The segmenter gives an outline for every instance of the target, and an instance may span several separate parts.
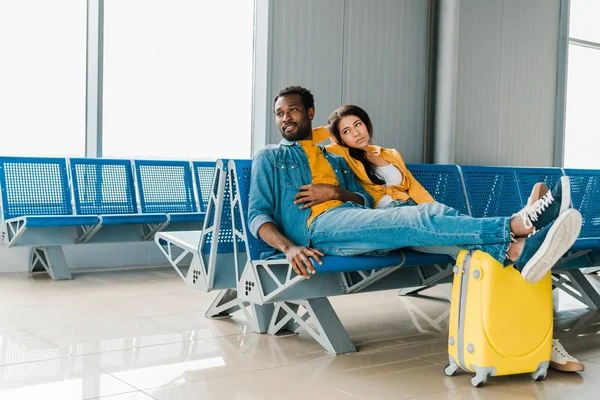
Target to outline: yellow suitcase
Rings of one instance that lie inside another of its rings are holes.
[[[511,267],[505,268],[488,254],[481,251],[465,251],[460,253],[455,267],[449,327],[449,362],[444,371],[446,375],[453,376],[459,368],[476,373],[471,382],[476,387],[482,386],[490,375],[495,376],[525,373],[532,373],[533,378],[540,381],[545,378],[551,357],[553,328],[552,281],[550,273],[537,283],[531,284],[525,281],[517,270]]]

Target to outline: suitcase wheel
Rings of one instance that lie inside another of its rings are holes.
[[[541,363],[537,370],[531,374],[532,377],[535,381],[540,382],[544,380],[547,375],[548,367],[549,362],[543,362],[545,363]]]
[[[472,385],[475,387],[479,388],[483,386],[487,380],[487,375],[474,375],[472,379],[471,380]]]
[[[444,371],[445,375],[451,377],[451,376],[455,376],[458,368],[456,365],[453,365],[449,363],[444,367]]]

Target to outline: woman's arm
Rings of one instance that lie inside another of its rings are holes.
[[[330,133],[327,127],[318,127],[312,129],[312,138],[313,142],[318,143],[322,142],[324,141],[330,137]]]

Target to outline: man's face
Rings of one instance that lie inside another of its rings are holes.
[[[283,137],[288,140],[293,141],[310,139],[312,136],[312,129],[311,122],[314,116],[314,107],[306,110],[302,102],[301,96],[297,94],[283,96],[278,98],[274,106],[276,119],[276,123]]]

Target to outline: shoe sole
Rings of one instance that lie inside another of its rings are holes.
[[[570,208],[571,204],[571,195],[570,180],[568,176],[562,176],[560,179],[561,183],[562,191],[561,205],[559,215],[566,211],[566,210]]]
[[[581,229],[582,219],[581,215],[576,209],[568,209],[557,218],[540,247],[525,266],[521,273],[524,279],[531,283],[535,283],[542,279],[546,274],[572,246],[579,235]]]
[[[556,370],[564,372],[582,372],[585,370],[585,366],[583,364],[579,363],[572,362],[568,362],[564,364],[560,364],[556,362],[551,361],[550,363],[550,367]]]

